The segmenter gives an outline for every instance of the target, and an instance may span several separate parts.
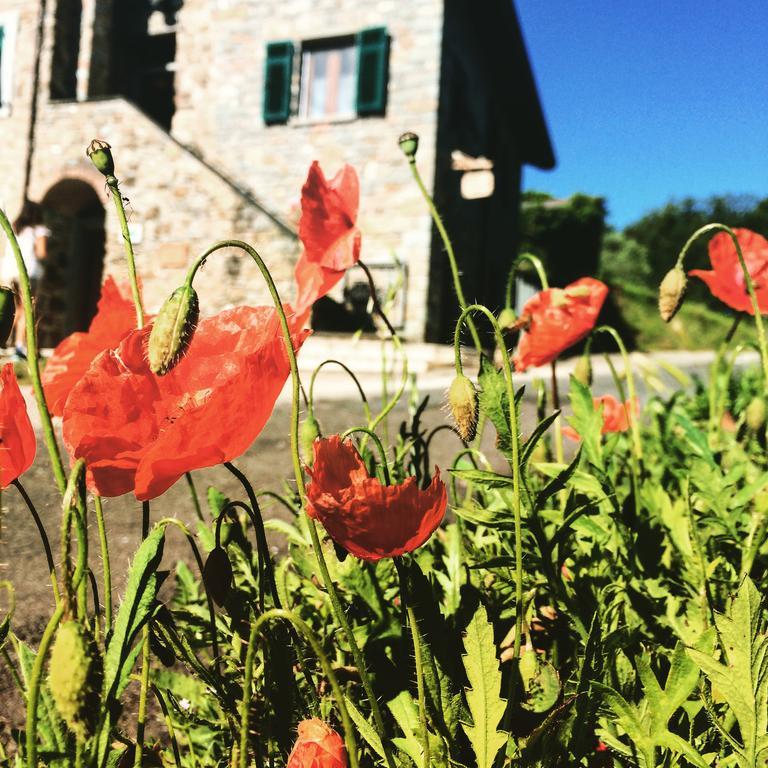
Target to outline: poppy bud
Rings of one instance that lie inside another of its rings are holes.
[[[86,154],[98,171],[107,177],[114,175],[114,163],[110,145],[106,142],[97,139],[93,139],[87,149]]]
[[[50,655],[48,681],[49,688],[60,716],[81,743],[87,739],[91,730],[88,717],[91,708],[89,702],[92,692],[94,665],[86,635],[80,624],[73,620],[66,620],[59,626]]]
[[[321,436],[321,431],[319,423],[313,412],[310,411],[301,426],[300,435],[300,441],[303,457],[306,465],[311,466],[313,462],[314,456],[313,444],[315,440]]]
[[[590,356],[586,355],[582,355],[577,362],[574,368],[573,375],[575,379],[585,386],[591,386],[593,378]]]
[[[685,292],[687,284],[687,278],[682,268],[676,266],[667,273],[660,284],[659,295],[659,310],[661,318],[666,322],[670,321],[680,308]]]
[[[497,319],[498,325],[502,331],[507,331],[516,330],[517,316],[513,309],[506,307],[499,313]]]
[[[400,148],[410,162],[414,162],[419,143],[419,139],[418,135],[412,132],[406,132],[399,137],[398,142]]]
[[[466,442],[471,442],[476,434],[478,418],[478,401],[474,386],[470,379],[460,373],[454,379],[450,387],[448,395],[448,402],[459,436]]]
[[[4,286],[0,286],[0,347],[4,347],[7,343],[14,325],[15,315],[15,293],[10,287]]]
[[[298,737],[288,759],[286,768],[348,768],[347,754],[344,742],[340,735],[322,720],[315,718],[298,723]]]
[[[203,581],[208,593],[215,603],[220,606],[224,605],[232,584],[232,567],[226,550],[217,545],[210,553],[203,568]]]
[[[175,366],[188,347],[199,317],[199,305],[196,292],[191,285],[187,284],[175,290],[162,306],[155,320],[149,337],[148,354],[151,372],[162,376]]]
[[[756,396],[749,403],[745,412],[745,421],[749,429],[754,433],[758,432],[766,425],[766,402],[764,398]]]

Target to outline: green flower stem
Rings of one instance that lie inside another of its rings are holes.
[[[36,324],[33,300],[27,269],[17,239],[10,222],[4,212],[0,209],[0,226],[6,234],[15,258],[18,271],[21,299],[25,316],[27,355],[27,363],[40,417],[44,440],[50,457],[54,475],[59,490],[63,495],[66,485],[66,474],[42,385],[40,371]]]
[[[718,394],[715,409],[717,415],[718,429],[721,416],[725,409],[727,401],[728,389],[728,384],[732,377],[739,356],[745,351],[749,349],[759,352],[755,343],[748,342],[737,345],[734,349],[729,359],[726,359],[724,369],[725,385]]]
[[[127,221],[123,199],[118,186],[118,181],[114,174],[106,177],[106,182],[112,196],[120,227],[123,240],[131,288],[136,314],[138,330],[144,327],[144,312],[136,272],[133,246]]]
[[[636,402],[638,404],[634,375],[629,354],[621,337],[613,327],[604,324],[595,329],[593,334],[606,333],[613,338],[621,354],[624,364],[627,383],[627,390],[629,401],[629,407],[625,406],[630,427],[632,438],[634,455],[639,469],[642,464],[643,454],[641,438],[639,428],[639,418],[634,411]]]
[[[20,481],[17,479],[11,482],[16,487],[26,504],[31,514],[38,529],[44,549],[56,605],[60,602],[61,598],[55,566],[49,539],[43,523],[33,503]]]
[[[142,661],[140,680],[139,700],[137,718],[136,740],[133,764],[134,768],[141,768],[143,758],[144,738],[147,716],[147,707],[151,659],[150,652],[150,621],[146,622],[142,632],[142,647],[141,651]],[[149,536],[150,521],[150,501],[142,501],[142,542]]]
[[[30,676],[27,693],[26,722],[26,738],[27,768],[38,768],[37,749],[37,728],[38,720],[37,715],[38,703],[44,668],[45,660],[57,629],[64,615],[65,607],[65,602],[61,601],[55,610],[42,635]]]
[[[745,286],[748,293],[753,311],[762,366],[764,386],[768,388],[768,343],[761,313],[755,290],[754,282],[747,267],[739,241],[734,231],[729,227],[720,223],[713,223],[704,226],[697,230],[688,240],[683,247],[677,259],[676,266],[682,269],[684,260],[691,246],[700,236],[717,231],[725,232],[731,239],[735,247],[738,260],[744,276]]]
[[[415,181],[428,207],[430,214],[442,240],[449,262],[456,296],[462,312],[467,309],[467,302],[463,290],[459,271],[453,247],[440,215],[430,195],[423,182],[415,161],[415,156],[411,156],[408,161]],[[471,318],[467,316],[467,325],[479,355],[483,352],[483,347],[477,330]],[[503,343],[500,349],[504,349]]]
[[[718,390],[719,386],[719,376],[724,358],[743,316],[743,313],[737,313],[729,330],[718,348],[711,368],[708,394],[709,414],[709,425],[710,447],[715,447],[720,435],[720,419]]]
[[[354,427],[345,431],[341,436],[343,440],[355,433],[363,433],[370,437],[376,446],[380,456],[382,469],[384,476],[385,484],[388,485],[391,483],[386,452],[380,439],[373,430],[363,427]]]
[[[88,555],[86,517],[86,509],[84,499],[85,462],[80,458],[72,468],[67,483],[62,502],[61,553],[62,568],[64,572],[64,593],[66,598],[63,602],[70,605],[76,591],[78,599],[78,619],[85,625],[87,610],[87,587]],[[73,519],[78,541],[78,557],[74,574],[70,577],[70,556],[71,530]]]
[[[240,710],[240,743],[239,768],[248,768],[248,741],[249,719],[253,680],[253,672],[256,650],[256,640],[262,626],[273,620],[286,620],[307,640],[330,683],[343,725],[345,741],[351,768],[358,768],[358,753],[354,729],[346,705],[343,693],[331,664],[321,645],[308,625],[293,612],[282,609],[273,609],[261,615],[252,625],[247,649],[243,695]]]
[[[306,491],[299,449],[300,378],[291,331],[280,297],[271,274],[257,251],[245,242],[237,240],[225,240],[215,244],[194,262],[188,273],[187,284],[191,284],[197,270],[209,255],[223,248],[234,247],[245,251],[257,265],[267,285],[279,317],[290,367],[292,384],[291,439],[291,453],[298,494],[303,508],[306,496]],[[336,619],[340,624],[350,646],[354,662],[358,669],[365,692],[370,704],[375,724],[383,745],[389,768],[395,768],[395,763],[386,740],[384,721],[365,666],[365,661],[343,607],[337,590],[328,570],[315,522],[307,514],[307,524],[323,583],[328,593]]]
[[[508,274],[505,292],[505,307],[509,309],[513,309],[512,292],[517,274],[520,266],[522,262],[527,261],[533,266],[537,274],[542,290],[549,290],[549,285],[545,269],[540,259],[531,253],[523,253],[514,262]]]
[[[372,419],[370,406],[363,388],[355,373],[347,366],[343,363],[335,359],[328,359],[319,364],[313,372],[310,380],[308,400],[310,412],[314,409],[314,389],[315,381],[321,369],[325,366],[330,364],[334,364],[340,367],[351,377],[355,384],[360,395],[367,423]]]
[[[162,694],[156,685],[152,684],[151,689],[161,709],[167,730],[169,739],[171,743],[174,759],[175,768],[182,768],[179,746],[175,735],[175,731],[172,719],[169,712],[168,707]]]
[[[103,511],[102,498],[98,495],[94,495],[94,503],[102,558],[103,572],[103,577],[105,624],[105,635],[109,633],[112,623],[113,606],[111,570],[108,541]]]
[[[200,522],[205,520],[196,488],[192,476],[191,472],[186,472],[185,476],[197,518]]]
[[[555,432],[554,440],[555,444],[556,459],[559,464],[564,464],[564,453],[562,423],[562,414],[559,414],[554,422]],[[556,361],[553,360],[550,365],[551,371],[551,384],[552,406],[554,411],[560,410],[560,401],[556,367]]]
[[[512,446],[513,508],[515,535],[515,584],[516,630],[513,647],[513,664],[517,664],[520,656],[523,616],[523,573],[521,489],[519,446],[519,430],[513,378],[509,357],[506,353],[502,357],[503,369],[509,406],[510,429]],[[491,325],[499,348],[503,349],[503,337],[495,317],[487,308],[481,305],[473,304],[463,310],[457,322],[454,337],[455,364],[457,375],[463,374],[460,343],[461,327],[471,312],[477,312],[486,316]]]

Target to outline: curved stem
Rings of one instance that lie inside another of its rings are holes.
[[[107,185],[111,193],[119,222],[123,240],[133,300],[135,308],[137,321],[137,328],[141,329],[144,325],[144,315],[141,297],[138,285],[133,247],[130,232],[128,225],[122,196],[120,192],[117,178],[113,175],[109,175],[106,180]]]
[[[752,277],[747,267],[739,241],[734,231],[726,225],[718,223],[712,223],[698,229],[688,240],[683,247],[677,259],[676,266],[682,268],[684,260],[692,244],[701,236],[710,232],[721,231],[729,235],[734,245],[739,263],[743,273],[745,285],[753,311],[761,359],[764,382],[764,386],[768,387],[768,343],[754,284]]]
[[[376,446],[380,456],[382,468],[386,485],[389,485],[391,481],[388,467],[388,463],[386,453],[381,441],[373,430],[363,427],[352,427],[344,432],[341,436],[342,440],[356,433],[363,433],[370,437]]]
[[[505,292],[505,307],[512,309],[512,290],[517,273],[522,262],[527,261],[532,265],[537,274],[540,284],[542,290],[549,290],[549,284],[545,269],[540,259],[532,253],[523,253],[514,262],[508,274]]]
[[[105,635],[107,635],[111,627],[113,610],[112,589],[111,570],[107,535],[103,512],[102,498],[96,494],[94,497],[94,502],[102,559],[103,571],[104,605],[105,619],[104,617],[105,629]]]
[[[59,490],[63,495],[66,485],[66,474],[41,381],[37,340],[37,332],[33,300],[27,269],[13,228],[4,211],[0,210],[0,227],[5,233],[11,246],[16,262],[19,279],[19,285],[25,318],[27,354],[27,363],[40,417],[44,440],[50,457],[54,476]]]
[[[453,247],[440,215],[432,199],[423,182],[415,162],[415,157],[409,157],[409,163],[413,176],[429,210],[431,216],[440,236],[447,254],[451,271],[454,287],[459,305],[462,311],[466,310],[467,304],[461,283],[460,275]],[[467,324],[475,346],[479,354],[483,352],[483,346],[476,328],[472,320],[468,317]],[[504,349],[503,345],[499,348]]]
[[[513,510],[515,534],[515,573],[516,629],[513,647],[513,664],[518,662],[520,655],[523,615],[523,574],[521,489],[519,443],[519,430],[512,372],[508,355],[501,355],[509,409],[509,417],[512,448],[513,502]],[[461,326],[470,313],[477,312],[485,315],[490,322],[498,347],[503,350],[503,335],[493,314],[485,306],[473,304],[463,310],[457,322],[454,337],[454,348],[457,374],[463,374],[460,350],[460,342]]]
[[[328,658],[314,633],[306,623],[293,612],[283,609],[273,609],[261,615],[252,625],[248,644],[245,667],[245,678],[243,688],[243,697],[240,709],[241,722],[240,727],[240,743],[239,768],[248,768],[248,735],[250,706],[256,645],[256,639],[262,626],[271,620],[278,619],[289,621],[297,631],[303,635],[311,647],[330,683],[343,724],[345,740],[351,768],[358,768],[357,744],[354,731],[341,688],[332,666]]]
[[[192,264],[187,276],[187,283],[191,284],[196,272],[208,256],[220,249],[234,247],[245,251],[257,265],[267,285],[278,315],[290,368],[292,385],[291,433],[291,453],[297,489],[303,507],[305,501],[306,491],[299,449],[300,378],[291,330],[284,308],[272,276],[258,252],[245,242],[237,240],[225,240],[213,245]],[[389,768],[395,768],[395,764],[386,742],[386,735],[383,718],[366,669],[363,656],[344,610],[337,590],[328,570],[315,522],[307,515],[306,521],[323,583],[329,595],[335,617],[341,626],[347,639],[364,688],[369,700],[376,726],[383,744]],[[250,488],[249,499],[253,507],[257,505],[255,495]]]
[[[37,708],[46,656],[54,637],[57,628],[64,614],[65,605],[63,600],[57,607],[47,625],[41,638],[30,676],[27,695],[26,720],[26,740],[27,768],[38,768],[37,751]]]
[[[310,380],[308,400],[308,407],[312,410],[314,406],[314,385],[318,374],[323,367],[330,364],[335,364],[342,368],[353,380],[360,395],[364,410],[366,421],[370,423],[371,417],[371,413],[370,406],[362,386],[356,375],[350,368],[340,361],[335,359],[327,359],[319,364],[312,374]]]
[[[49,539],[43,523],[34,505],[20,481],[17,479],[11,482],[16,487],[26,504],[31,514],[38,529],[45,552],[47,562],[56,604],[60,602],[61,598],[55,566]]]

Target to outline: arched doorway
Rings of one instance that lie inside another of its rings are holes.
[[[71,332],[86,330],[95,314],[102,278],[105,240],[105,211],[97,193],[91,185],[79,179],[62,179],[49,189],[42,201],[46,224],[50,230],[44,276],[38,295],[39,319],[39,338],[42,346],[54,346]]]

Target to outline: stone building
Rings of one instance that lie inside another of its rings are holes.
[[[317,158],[329,176],[346,161],[360,172],[363,258],[372,267],[381,289],[397,286],[392,318],[410,339],[444,339],[455,309],[441,246],[396,140],[406,129],[420,134],[419,167],[454,237],[469,295],[498,307],[506,271],[516,249],[521,168],[526,163],[550,169],[554,158],[512,0],[371,0],[17,0],[0,0],[0,203],[13,217],[25,196],[43,202],[52,235],[41,303],[43,342],[50,344],[89,323],[104,274],[124,275],[120,233],[102,182],[85,157],[84,148],[94,136],[112,143],[123,194],[129,199],[130,222],[147,305],[152,310],[178,284],[191,258],[216,240],[235,237],[252,242],[271,266],[283,297],[291,299],[293,265],[300,249],[295,233],[300,189],[311,161]],[[198,282],[204,314],[237,303],[265,301],[266,294],[253,263],[236,251],[227,251],[210,260]],[[341,302],[315,312],[316,326],[331,328],[358,323],[360,277],[353,270],[334,297]]]

